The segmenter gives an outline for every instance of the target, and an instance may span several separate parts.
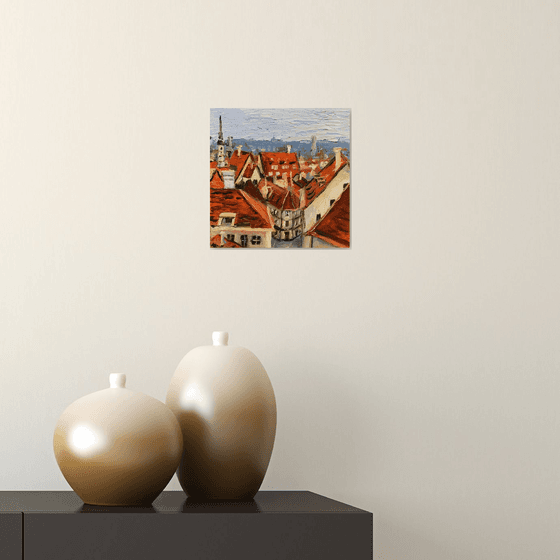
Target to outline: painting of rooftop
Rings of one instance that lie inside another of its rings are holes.
[[[326,248],[337,249],[350,247],[350,109],[247,109],[217,108],[210,111],[210,248],[261,248],[284,249]]]

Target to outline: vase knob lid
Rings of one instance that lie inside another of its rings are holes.
[[[111,388],[125,388],[126,382],[126,374],[122,373],[112,373],[109,375],[110,387]]]
[[[228,340],[229,336],[227,332],[221,331],[214,331],[212,334],[213,345],[216,346],[227,346],[228,344]]]

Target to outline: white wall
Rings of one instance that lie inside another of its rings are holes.
[[[211,330],[229,329],[232,343],[252,348],[269,371],[278,398],[279,420],[276,446],[263,489],[309,489],[374,512],[376,558],[406,560],[556,559],[560,553],[560,378],[559,213],[560,195],[560,5],[555,2],[462,1],[357,2],[157,1],[5,1],[0,2],[0,407],[1,489],[67,489],[53,457],[51,437],[59,413],[76,398],[106,386],[109,371],[126,371],[130,386],[164,400],[170,377],[184,352],[210,341]],[[352,249],[336,251],[213,251],[208,248],[208,126],[210,107],[352,107]],[[290,80],[275,79],[276,70],[288,62]]]

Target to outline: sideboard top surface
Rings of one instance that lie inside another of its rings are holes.
[[[34,513],[156,513],[164,514],[191,513],[199,514],[212,513],[364,513],[368,512],[308,491],[259,491],[251,501],[218,501],[204,502],[191,500],[181,491],[173,491],[163,492],[154,502],[151,507],[111,507],[86,505],[73,491],[1,491],[0,496],[0,514],[11,512]]]

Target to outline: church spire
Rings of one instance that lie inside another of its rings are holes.
[[[224,141],[223,142],[222,120],[220,114],[219,120],[220,126],[218,143],[218,154],[217,167],[222,168],[227,167],[225,156]]]
[[[220,114],[219,121],[220,128],[219,130],[219,134],[218,145],[222,145],[224,144],[223,140],[222,121],[221,115]]]

